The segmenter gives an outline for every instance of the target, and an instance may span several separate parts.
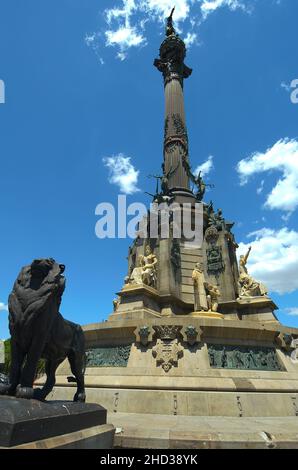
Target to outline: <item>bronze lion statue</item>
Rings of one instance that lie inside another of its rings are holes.
[[[65,278],[63,274],[65,266],[57,263],[53,258],[46,259],[36,259],[30,265],[23,267],[14,285],[8,301],[9,313],[9,327],[11,335],[11,364],[9,384],[0,384],[0,394],[8,394],[23,398],[35,398],[43,401],[53,388],[55,384],[55,372],[60,363],[67,357],[74,377],[69,380],[77,382],[77,390],[74,397],[74,401],[85,401],[84,373],[85,365],[85,353],[84,334],[80,326],[64,319],[59,312],[60,305],[65,286]],[[33,389],[33,385],[39,358],[45,358],[46,381],[42,389]]]

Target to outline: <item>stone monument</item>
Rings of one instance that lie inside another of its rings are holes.
[[[85,401],[84,375],[85,357],[85,343],[83,331],[80,326],[65,320],[59,312],[62,296],[65,288],[64,265],[56,263],[53,258],[46,259],[36,259],[30,265],[23,267],[19,274],[9,298],[9,327],[11,335],[11,357],[10,380],[9,385],[0,385],[0,394],[15,395],[20,398],[36,398],[44,400],[55,384],[55,373],[59,364],[67,357],[77,386],[77,391],[74,397],[74,401]],[[46,368],[47,380],[42,389],[33,389],[33,384],[36,373],[38,362],[42,357],[46,360],[45,370]]]
[[[111,421],[121,430],[116,435],[115,444],[124,447],[245,447],[260,447],[297,446],[298,424],[298,372],[297,353],[298,329],[282,326],[275,315],[276,306],[268,295],[265,287],[250,276],[247,269],[248,253],[238,261],[236,254],[237,244],[232,229],[234,224],[225,218],[221,209],[215,210],[212,202],[204,202],[206,185],[201,174],[194,176],[190,164],[188,138],[184,108],[183,86],[192,71],[185,63],[186,46],[173,27],[173,10],[166,25],[166,35],[154,64],[163,77],[165,96],[164,136],[162,174],[153,176],[162,184],[153,197],[154,202],[181,205],[187,203],[192,218],[197,203],[202,211],[202,242],[200,246],[190,245],[183,236],[174,237],[175,219],[171,220],[169,237],[137,236],[128,253],[128,272],[113,304],[113,309],[107,321],[84,326],[87,354],[85,379],[88,399],[102,404],[110,411]],[[67,381],[70,366],[65,362],[58,368],[56,386],[51,396],[55,398],[71,398],[72,391]]]
[[[85,362],[85,344],[83,331],[80,326],[63,319],[59,309],[65,286],[64,265],[56,263],[53,258],[37,259],[22,269],[14,285],[8,301],[9,313],[9,327],[11,335],[11,361],[9,381],[3,380],[0,384],[0,432],[0,448],[74,448],[111,447],[113,439],[113,426],[106,426],[106,410],[97,404],[81,404],[69,402],[52,403],[43,401],[54,387],[56,368],[64,359],[68,358],[73,376],[67,379],[77,383],[77,390],[74,396],[74,402],[85,402],[84,376]],[[46,380],[42,388],[33,388],[38,362],[41,358],[45,359]]]

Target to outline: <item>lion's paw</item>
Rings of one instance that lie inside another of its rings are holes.
[[[82,393],[76,393],[73,400],[75,402],[83,402],[83,404],[86,400],[86,396],[85,392],[80,392]]]
[[[18,398],[22,398],[29,399],[33,398],[34,394],[34,389],[30,387],[26,387],[18,386],[16,392],[16,397]]]
[[[46,395],[44,393],[42,388],[35,388],[33,394],[33,398],[40,401],[44,401],[46,397]]]

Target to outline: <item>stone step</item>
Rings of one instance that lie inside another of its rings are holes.
[[[256,418],[234,417],[215,417],[172,415],[120,413],[110,413],[108,419],[116,428],[114,447],[133,448],[162,449],[264,449],[297,449],[298,422],[297,417],[260,417]]]

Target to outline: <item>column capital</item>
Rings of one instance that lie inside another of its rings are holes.
[[[176,32],[173,23],[173,15],[175,8],[174,6],[170,15],[167,19],[166,30],[165,32],[166,36],[160,47],[159,53],[160,57],[154,61],[154,65],[163,75],[165,85],[172,80],[178,80],[183,88],[183,80],[191,75],[192,70],[184,64],[184,59],[186,55],[186,45]]]
[[[176,33],[172,33],[172,34],[166,37],[162,43],[160,47],[160,58],[154,60],[154,66],[163,74],[165,85],[170,81],[174,79],[178,80],[183,87],[183,80],[191,75],[192,69],[188,67],[184,64],[184,60],[186,53],[186,49],[185,45],[183,41]]]

